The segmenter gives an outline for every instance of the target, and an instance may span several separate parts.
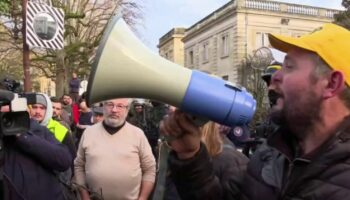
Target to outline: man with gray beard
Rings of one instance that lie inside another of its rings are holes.
[[[92,196],[97,195],[106,200],[123,199],[127,200],[130,199],[147,200],[153,188],[155,179],[155,161],[149,144],[142,130],[126,122],[126,118],[128,114],[131,101],[131,99],[114,99],[103,102],[103,108],[104,120],[87,128],[83,134],[79,146],[77,156],[74,163],[76,183],[80,186],[80,194],[82,200],[90,200]]]

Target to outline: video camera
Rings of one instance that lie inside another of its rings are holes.
[[[16,93],[14,93],[18,88],[20,84],[14,80],[6,78],[0,81],[0,87],[1,85],[0,92],[0,138],[7,136],[15,135],[24,133],[29,130],[30,122],[29,114],[27,111],[27,97],[21,97]]]

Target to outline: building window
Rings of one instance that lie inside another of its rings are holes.
[[[226,34],[222,36],[221,39],[221,55],[222,57],[227,56],[228,56],[229,52],[229,47],[228,34]]]
[[[283,18],[281,20],[281,24],[284,25],[288,25],[290,20],[291,19]]]
[[[222,76],[223,81],[224,80],[228,80],[229,76],[227,75],[223,75],[225,76]]]
[[[209,60],[209,43],[207,42],[206,41],[203,45],[203,52],[201,53],[203,53],[202,57],[203,59],[203,63],[206,62],[210,61]]]
[[[269,46],[268,34],[267,33],[257,32],[256,35],[256,48],[264,47],[265,45],[265,47]]]
[[[189,65],[193,65],[194,63],[194,54],[193,50],[190,50],[188,55],[189,57]]]
[[[174,57],[173,50],[169,50],[168,55],[168,59],[173,61],[174,59]]]

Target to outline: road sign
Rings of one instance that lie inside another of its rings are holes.
[[[26,31],[26,39],[27,43],[30,48],[36,47],[40,47],[47,48],[55,50],[62,49],[64,46],[64,13],[62,9],[55,8],[42,3],[27,2],[27,6],[26,25],[27,26]]]

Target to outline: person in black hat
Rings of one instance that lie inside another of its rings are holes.
[[[270,84],[271,78],[273,74],[277,71],[281,69],[282,65],[283,64],[277,61],[273,61],[269,66],[267,66],[263,73],[261,77],[265,82],[267,85],[268,87]]]
[[[255,135],[255,137],[262,138],[266,138],[268,137],[268,133],[270,133],[276,128],[272,123],[270,119],[267,119],[260,124],[256,126]],[[261,77],[265,82],[267,87],[269,87],[273,74],[280,70],[283,64],[277,61],[273,61],[269,66],[267,66],[263,73]],[[273,103],[277,97],[277,95],[272,91],[268,91],[268,96],[270,108],[273,104]]]

